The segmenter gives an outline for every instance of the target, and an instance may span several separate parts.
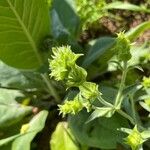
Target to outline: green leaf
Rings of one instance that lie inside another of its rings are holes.
[[[91,122],[87,123],[85,123],[88,119],[90,115],[90,114],[85,111],[81,111],[80,113],[74,116],[70,116],[69,119],[69,126],[72,132],[77,140],[80,141],[81,144],[93,147],[104,149],[115,149],[118,142],[123,138],[123,134],[118,131],[117,129],[123,127],[128,127],[128,123],[126,119],[121,116],[117,113],[114,114],[111,118],[107,118],[101,117],[96,119]],[[102,97],[106,100],[112,103],[113,103],[115,97],[117,93],[117,90],[111,87],[101,85],[100,87],[100,91],[103,93]],[[95,104],[97,107],[99,103],[96,102]]]
[[[142,107],[149,112],[150,112],[150,108],[147,104],[143,102],[139,102]]]
[[[141,59],[145,59],[146,61],[146,55],[147,57],[150,53],[150,51],[149,47],[145,46],[147,45],[144,45],[140,46],[132,46],[131,49],[132,58],[130,59],[129,64],[130,66],[141,65],[142,61],[141,63]],[[144,61],[143,63],[145,63]]]
[[[30,122],[29,124],[29,128],[26,133],[19,137],[15,139],[13,143],[12,144],[12,150],[28,150],[32,149],[30,147],[31,142],[38,132],[40,132],[44,127],[45,123],[48,113],[47,111],[42,111],[36,115]]]
[[[104,85],[100,85],[100,88],[101,92],[103,95],[102,94],[103,99],[104,99],[111,103],[114,103],[114,98],[116,97],[117,93],[117,89],[115,89],[115,88]]]
[[[7,127],[13,124],[14,124],[24,118],[26,115],[31,113],[32,111],[32,107],[22,106],[15,101],[15,98],[18,97],[22,96],[22,94],[18,91],[12,90],[0,89],[0,128],[5,127]]]
[[[75,140],[71,132],[67,126],[67,123],[65,122],[61,122],[57,125],[56,129],[52,135],[50,143],[51,150],[79,150],[78,146],[76,145]]]
[[[93,147],[103,149],[116,149],[117,143],[121,141],[124,135],[116,129],[123,127],[128,127],[128,123],[127,120],[122,117],[118,114],[114,114],[111,118],[99,118],[87,124],[85,123],[89,117],[89,115],[86,111],[82,111],[82,112],[75,116],[70,116],[69,119],[69,126],[73,134],[78,141],[80,141],[81,144],[86,145],[90,147]]]
[[[6,145],[11,142],[15,139],[21,135],[19,134],[12,136],[8,138],[0,140],[0,147],[4,145]]]
[[[150,138],[150,130],[146,130],[141,133],[142,138],[146,139]]]
[[[142,86],[141,86],[137,83],[135,83],[135,84],[127,86],[123,91],[124,96],[133,95],[139,90]]]
[[[101,117],[105,117],[109,118],[112,117],[113,113],[114,115],[115,110],[113,108],[109,107],[96,107],[96,108],[92,114],[90,116],[86,122],[86,123],[90,123],[88,122],[92,121],[97,118]]]
[[[150,12],[150,11],[143,7],[138,6],[127,2],[126,2],[117,1],[110,3],[105,6],[105,9],[109,9],[107,10],[112,9],[121,9],[125,10],[138,11],[143,12],[141,11],[146,12]]]
[[[137,38],[143,33],[147,30],[149,30],[150,28],[150,21],[145,21],[147,22],[144,22],[137,26],[132,29],[129,30],[126,34],[128,38],[132,41],[133,41]]]
[[[104,56],[108,56],[111,55],[112,52],[110,51],[112,51],[111,48],[114,44],[115,43],[115,39],[110,37],[103,37],[98,39],[94,41],[93,40],[93,44],[89,50],[89,51],[86,57],[85,58],[84,63],[83,61],[83,66],[87,67],[89,65],[97,59],[99,58],[101,61],[101,57],[102,59],[106,59],[104,58],[108,59]]]
[[[34,90],[34,91],[38,89],[38,90],[42,90],[45,89],[45,84],[43,82],[41,75],[39,73],[35,72],[22,71],[8,66],[1,61],[0,62],[0,87],[5,88],[10,88],[15,89],[26,90],[31,89],[29,90]]]
[[[43,0],[31,0],[33,1],[27,0],[1,0],[0,3],[0,59],[1,59],[6,63],[11,66],[23,69],[34,69],[40,67],[43,63],[42,53],[39,48],[40,46],[41,41],[48,33],[49,35],[49,25],[48,6],[47,2]]]
[[[52,13],[52,30],[53,36],[57,39],[61,38],[63,40],[64,40],[63,38],[68,39],[68,36],[76,38],[75,37],[77,36],[79,28],[79,18],[76,14],[75,9],[75,1],[73,0],[53,0]],[[61,6],[60,4],[61,2]]]
[[[5,139],[0,140],[0,147],[3,148],[3,146],[8,145],[8,148],[9,150],[11,146],[11,150],[21,150],[19,149],[26,150],[30,150],[30,144],[31,142],[38,132],[39,132],[44,128],[46,117],[47,119],[48,112],[46,111],[42,111],[40,112],[32,119],[28,125],[29,125],[29,129],[25,132],[27,133],[22,134],[20,133],[13,136],[9,137]]]

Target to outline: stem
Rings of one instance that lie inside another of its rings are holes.
[[[116,111],[125,118],[129,120],[134,126],[135,124],[135,122],[133,118],[123,111],[119,109],[116,110]]]
[[[110,103],[106,101],[100,96],[99,95],[98,99],[100,102],[101,103],[105,106],[112,107],[114,106]]]
[[[130,96],[131,107],[133,115],[133,118],[136,123],[137,123],[136,114],[135,108],[135,104],[134,101],[133,96]]]
[[[62,102],[60,100],[60,98],[54,87],[52,85],[49,80],[49,76],[48,78],[47,74],[41,74],[42,77],[46,84],[50,94],[54,97],[56,102],[58,103]]]
[[[122,93],[125,85],[125,81],[128,69],[127,63],[125,60],[123,63],[123,72],[121,81],[117,96],[116,95],[115,106],[117,109],[120,109],[123,98],[123,97]]]

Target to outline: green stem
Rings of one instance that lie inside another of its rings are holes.
[[[123,72],[121,81],[117,96],[116,95],[115,106],[117,109],[120,109],[123,98],[123,94],[122,93],[125,86],[125,81],[128,69],[127,62],[125,62],[127,61],[123,62]]]
[[[136,114],[135,108],[135,104],[134,101],[133,96],[130,96],[131,107],[134,121],[137,123]]]
[[[105,106],[112,107],[114,106],[110,103],[106,101],[100,96],[99,95],[98,99],[100,102],[101,103]]]
[[[122,116],[127,119],[134,125],[136,125],[136,123],[134,119],[126,113],[123,111],[119,109],[115,110]],[[139,125],[138,126],[141,130],[145,130],[145,128],[143,126]]]
[[[120,109],[116,109],[116,113],[117,112],[122,116],[129,120],[134,126],[135,124],[135,122],[133,118],[126,113]],[[101,97],[99,97],[98,100],[105,106],[109,107],[113,107],[113,105],[107,102]]]
[[[133,118],[123,111],[119,109],[116,110],[116,111],[125,118],[129,120],[134,126],[135,124],[135,122]]]
[[[55,89],[52,85],[49,80],[49,76],[48,78],[47,74],[41,74],[42,77],[46,84],[50,94],[54,97],[56,102],[59,103],[61,102],[60,98]]]

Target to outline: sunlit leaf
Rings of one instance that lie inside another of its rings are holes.
[[[78,145],[77,147],[77,143],[75,143],[75,140],[71,132],[70,131],[66,122],[61,122],[57,125],[56,129],[52,135],[52,137],[50,143],[51,150],[60,150],[58,149],[65,150],[79,150]]]
[[[0,89],[0,127],[3,128],[1,127],[6,127],[11,125],[17,122],[26,116],[26,115],[31,113],[32,111],[32,107],[24,106],[23,106],[19,104],[15,101],[15,98],[22,96],[24,96],[18,91],[12,90]]]
[[[15,67],[23,69],[34,69],[40,67],[43,63],[42,53],[39,48],[40,46],[41,41],[45,36],[49,34],[49,25],[48,6],[47,2],[44,0],[31,0],[1,0],[0,3],[0,58],[8,64]]]

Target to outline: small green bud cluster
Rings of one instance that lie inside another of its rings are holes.
[[[148,130],[145,130],[141,132],[138,130],[137,125],[134,125],[136,126],[132,129],[125,128],[121,128],[121,131],[126,133],[129,134],[125,139],[124,138],[126,144],[130,146],[132,150],[139,150],[142,146],[142,144],[150,138],[150,132],[149,128]]]
[[[143,99],[144,101],[143,102],[139,102],[142,107],[149,112],[150,112],[150,77],[143,77],[143,79],[142,83],[141,83],[144,89],[145,93],[144,97],[143,95]],[[150,114],[149,115],[150,117]]]
[[[121,33],[117,34],[118,35],[117,40],[116,47],[115,48],[118,53],[118,59],[121,61],[127,61],[131,59],[130,46],[131,46],[130,41],[126,36],[124,33],[125,32],[119,32]]]
[[[146,105],[150,108],[150,96],[148,99],[147,97],[144,101]]]
[[[97,98],[99,95],[98,85],[94,84],[96,83],[89,82],[85,82],[80,86],[79,87],[80,91],[82,96],[86,99],[92,99],[90,100]]]
[[[86,81],[87,73],[85,69],[80,67],[76,64],[76,60],[83,54],[76,54],[72,52],[70,46],[64,46],[60,47],[54,48],[52,50],[54,55],[53,55],[51,60],[49,60],[50,68],[51,72],[50,76],[53,77],[54,77],[55,80],[59,81],[63,81],[66,83],[67,87],[68,88],[73,87],[77,87],[79,88],[79,92],[75,98],[73,100],[69,101],[70,100],[65,101],[64,105],[59,105],[60,112],[64,115],[62,116],[64,116],[69,113],[71,114],[75,114],[80,111],[84,106],[89,112],[91,109],[91,105],[94,100],[99,96],[101,95],[101,94],[98,89],[98,85],[94,84],[96,83],[88,82]]]
[[[137,126],[135,126],[132,131],[131,130],[129,134],[125,139],[126,145],[127,143],[130,147],[131,145],[132,150],[136,150],[140,148],[141,144],[145,141],[142,136],[142,134],[138,131]]]
[[[150,77],[144,77],[143,80],[142,84],[144,88],[150,88]]]
[[[77,11],[83,23],[83,28],[85,28],[90,24],[96,21],[102,16],[103,16],[104,13],[103,8],[104,7],[106,3],[105,4],[105,0],[90,0],[92,1],[86,0],[77,0]]]
[[[51,57],[54,59],[50,60],[49,60],[51,72],[50,76],[56,78],[54,79],[58,81],[65,80],[68,78],[68,75],[72,69],[73,68],[75,67],[75,63],[77,59],[82,55],[80,54],[76,54],[72,52],[71,51],[69,46],[65,46],[67,47],[52,48],[52,51],[54,55]]]
[[[72,100],[68,100],[70,101],[66,100],[64,105],[57,105],[59,106],[60,114],[63,114],[63,118],[66,114],[70,114],[69,113],[74,115],[80,111],[82,110],[83,106],[79,99],[78,95]]]

